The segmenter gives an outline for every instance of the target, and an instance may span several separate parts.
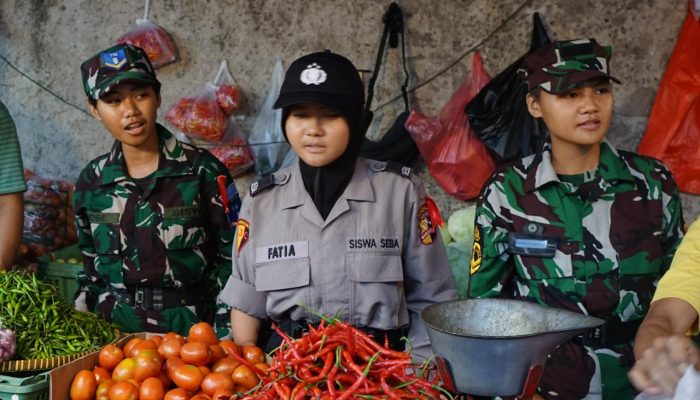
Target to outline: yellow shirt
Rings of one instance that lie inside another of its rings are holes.
[[[664,274],[659,283],[652,302],[665,298],[672,297],[682,299],[688,303],[700,314],[700,218],[698,218],[690,227],[677,250],[673,259],[670,269]],[[699,330],[697,319],[694,325],[691,329],[690,334],[697,334]]]

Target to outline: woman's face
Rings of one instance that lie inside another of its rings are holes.
[[[344,116],[336,109],[314,103],[305,102],[291,106],[285,123],[285,130],[287,138],[296,154],[307,164],[314,167],[323,167],[338,159],[348,147],[350,136],[349,124]]]

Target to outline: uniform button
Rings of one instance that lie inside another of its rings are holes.
[[[182,305],[186,305],[186,300],[185,299],[181,299],[181,301],[180,301]]]

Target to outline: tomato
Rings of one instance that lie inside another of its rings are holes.
[[[259,377],[247,366],[242,364],[237,367],[236,368],[231,376],[235,384],[245,387],[246,389],[250,389],[256,386],[259,381]]]
[[[211,400],[211,397],[203,393],[198,393],[196,394],[189,399],[191,400]]]
[[[170,339],[175,339],[179,340],[183,345],[186,341],[185,338],[181,335],[177,333],[173,332],[167,332],[163,337],[163,341]]]
[[[161,371],[158,376],[159,379],[162,383],[164,388],[168,388],[170,385],[171,380],[170,379],[164,371]]]
[[[70,399],[75,400],[89,400],[93,398],[95,394],[98,385],[94,371],[84,369],[79,371],[75,376],[72,382],[70,390]]]
[[[130,339],[123,348],[123,352],[125,357],[132,357],[132,350],[135,345],[144,340],[135,336],[134,338]]]
[[[108,344],[100,350],[98,357],[98,365],[110,371],[115,368],[118,363],[124,358],[124,354],[122,350],[117,346],[113,344]]]
[[[176,388],[169,391],[165,394],[164,400],[188,400],[190,397],[186,389],[180,388]]]
[[[110,379],[103,381],[98,384],[95,396],[96,400],[109,400],[108,392],[111,387],[115,382],[114,380]]]
[[[223,349],[220,345],[216,344],[217,345],[210,345],[209,348],[212,356],[211,358],[211,362],[215,362],[225,357],[226,355],[225,351]]]
[[[116,382],[110,387],[108,394],[110,400],[138,400],[139,390],[135,385],[130,382],[124,381]]]
[[[187,340],[191,342],[193,341],[206,343],[208,345],[213,345],[218,343],[218,339],[214,330],[211,325],[205,322],[200,322],[191,326],[189,332]]]
[[[219,389],[227,389],[232,390],[234,387],[234,382],[229,374],[222,373],[218,373],[214,372],[209,374],[205,376],[201,384],[201,390],[206,394],[211,396]]]
[[[165,390],[162,382],[158,378],[154,377],[149,377],[143,381],[139,390],[139,400],[162,400],[165,394]]]
[[[231,356],[232,354],[241,355],[241,351],[240,346],[231,340],[227,339],[226,339],[219,342],[219,345],[224,351],[227,355]]]
[[[198,390],[204,376],[200,369],[193,365],[182,365],[175,368],[172,374],[171,379],[177,386],[185,389],[191,392]]]
[[[234,393],[238,393],[241,394],[246,393],[249,389],[246,388],[240,385],[236,384],[236,385],[233,390]]]
[[[160,356],[156,350],[150,349],[139,351],[135,359],[134,377],[137,381],[142,382],[146,379],[152,377],[157,377],[161,371],[162,363]]]
[[[179,356],[181,348],[184,343],[179,340],[175,338],[168,339],[164,339],[161,344],[158,348],[158,353],[166,360],[171,357]]]
[[[181,358],[177,357],[172,357],[168,359],[167,358],[165,365],[165,371],[167,376],[171,381],[172,379],[172,374],[175,368],[181,365],[185,365],[185,363]]]
[[[247,360],[254,364],[258,363],[265,362],[265,353],[258,347],[251,344],[241,346],[241,352],[243,357]]]
[[[145,350],[157,350],[158,346],[154,341],[150,339],[146,339],[139,342],[134,345],[131,350],[131,357],[136,357],[136,356],[140,351]]]
[[[212,400],[227,400],[231,399],[234,395],[234,394],[233,390],[225,389],[226,388],[222,388],[217,390],[216,390],[212,396]]]
[[[125,381],[134,377],[135,361],[133,358],[125,358],[116,366],[112,372],[112,379],[116,381]]]
[[[231,375],[235,369],[240,363],[238,360],[232,357],[225,357],[214,364],[212,368],[212,372],[220,372],[225,373]]]
[[[111,379],[111,374],[108,370],[104,368],[99,366],[95,366],[93,369],[93,373],[95,374],[96,378],[98,384],[106,380]]]
[[[201,366],[208,364],[211,359],[211,351],[208,346],[208,345],[202,342],[190,342],[185,344],[181,347],[180,356],[185,363]]]
[[[164,336],[158,335],[154,335],[149,338],[151,340],[158,346],[162,343],[163,337]]]
[[[210,373],[211,373],[211,370],[206,366],[198,366],[198,367],[202,372],[204,376],[205,376]]]
[[[270,365],[264,362],[260,363],[253,364],[257,367],[257,368],[264,372],[268,371],[270,369]]]

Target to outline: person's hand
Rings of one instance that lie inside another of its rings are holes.
[[[680,379],[689,365],[700,366],[700,352],[688,337],[676,335],[655,339],[652,346],[644,352],[642,358],[638,359],[629,373],[629,379],[638,390],[644,390],[651,394],[663,394],[672,395]]]

